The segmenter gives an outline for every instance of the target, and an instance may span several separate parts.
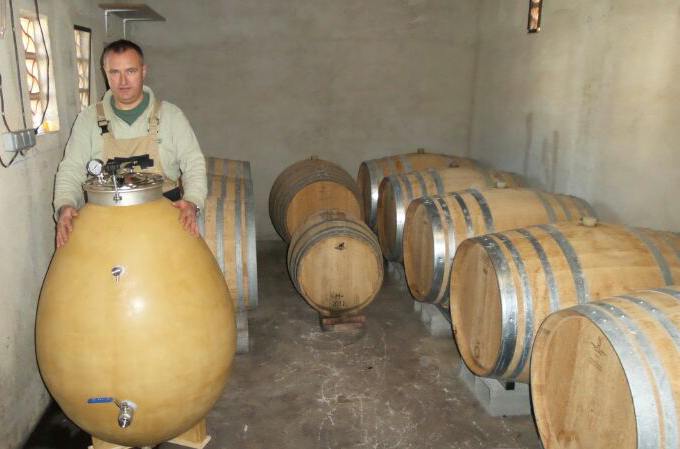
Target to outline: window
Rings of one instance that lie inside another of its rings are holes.
[[[90,104],[90,73],[91,67],[90,63],[91,55],[90,47],[91,37],[91,30],[87,28],[81,27],[76,25],[74,29],[76,56],[77,84],[80,108],[81,110]]]
[[[59,130],[59,125],[55,91],[53,69],[50,63],[49,52],[50,54],[47,21],[42,15],[39,22],[34,16],[22,15],[20,20],[22,40],[25,53],[26,73],[26,78],[32,117],[33,127],[37,128],[38,133],[44,133]]]

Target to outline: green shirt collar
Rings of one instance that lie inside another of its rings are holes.
[[[124,121],[129,125],[132,125],[143,113],[147,108],[150,102],[150,95],[148,92],[144,92],[142,101],[139,105],[132,109],[128,110],[121,110],[116,107],[113,96],[111,96],[110,100],[110,104],[112,109],[116,116],[117,116]]]

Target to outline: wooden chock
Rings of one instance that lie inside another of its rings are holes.
[[[335,317],[329,317],[320,315],[320,321],[321,327],[324,332],[350,332],[364,329],[366,326],[366,315],[350,315]]]
[[[211,439],[211,436],[207,435],[207,429],[205,419],[202,419],[201,421],[184,433],[169,441],[170,443],[194,449],[204,449]],[[87,449],[131,449],[130,447],[122,446],[104,441],[92,436],[92,445]]]
[[[203,449],[211,439],[211,436],[207,435],[207,429],[205,419],[203,419],[186,432],[175,438],[169,441],[171,443],[195,449]]]
[[[92,439],[92,445],[89,446],[88,449],[131,449],[126,446],[122,446],[112,443],[107,442],[99,439],[93,436]]]

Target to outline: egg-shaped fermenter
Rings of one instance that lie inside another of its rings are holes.
[[[223,390],[233,362],[236,338],[233,306],[222,273],[204,241],[189,234],[178,221],[178,211],[162,195],[162,177],[151,174],[128,173],[124,175],[92,178],[83,185],[89,200],[73,221],[73,231],[67,244],[57,249],[46,276],[39,302],[36,325],[36,344],[39,367],[47,388],[67,416],[82,429],[98,439],[129,447],[152,446],[180,435],[204,418]]]

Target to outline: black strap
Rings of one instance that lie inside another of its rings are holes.
[[[174,201],[179,201],[182,197],[181,193],[181,189],[178,187],[175,188],[167,191],[163,193],[164,196],[171,201],[176,202]]]
[[[101,132],[99,133],[102,135],[109,132],[109,129],[108,129],[110,122],[107,120],[99,120],[98,119],[97,124],[100,128]]]

